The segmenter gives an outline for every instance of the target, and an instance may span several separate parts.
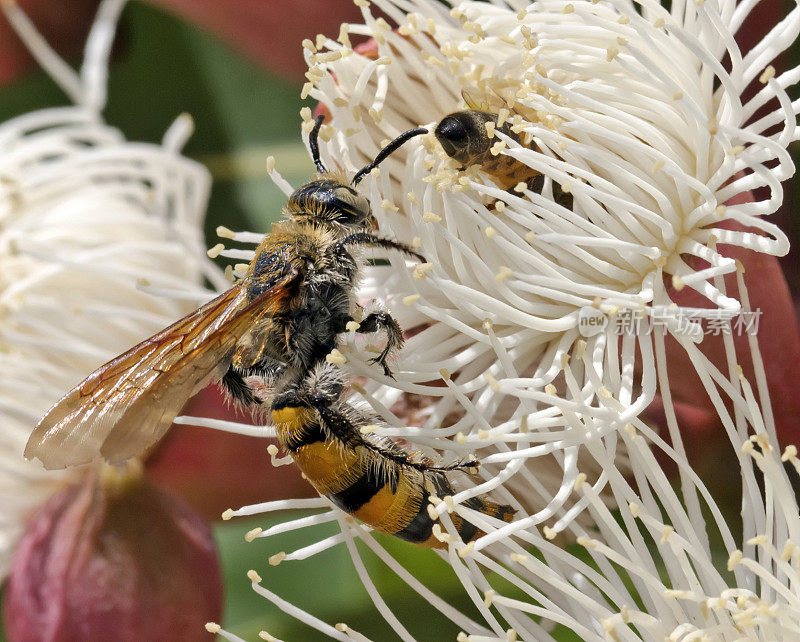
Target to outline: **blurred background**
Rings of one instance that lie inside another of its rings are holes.
[[[123,13],[111,67],[106,121],[134,141],[158,141],[177,115],[186,111],[194,117],[196,130],[185,149],[186,155],[207,165],[214,179],[206,226],[209,247],[217,243],[216,226],[264,233],[279,215],[286,198],[265,175],[266,156],[273,155],[283,176],[296,187],[314,171],[300,138],[300,109],[313,103],[299,99],[305,69],[300,42],[321,32],[336,37],[341,21],[358,20],[361,14],[350,0],[305,0],[297,3],[280,0],[158,0],[152,3],[131,2]],[[247,544],[242,535],[256,526],[267,528],[264,518],[218,522],[214,527],[226,579],[226,612],[222,623],[229,630],[251,641],[263,629],[284,640],[328,639],[295,622],[252,591],[245,574],[251,567],[261,572],[264,586],[329,623],[344,622],[373,639],[388,639],[387,630],[361,584],[344,547],[335,547],[308,563],[267,566],[267,557],[277,551],[296,549],[335,532],[335,525],[322,525],[313,537],[305,530]],[[67,104],[65,96],[33,62],[0,15],[0,121],[43,107]],[[73,63],[79,62],[85,37],[97,5],[97,0],[31,0],[19,2],[50,43]],[[458,629],[447,621],[421,621],[413,615],[422,606],[387,567],[366,557],[371,576],[412,634],[426,640],[455,639]],[[396,558],[433,590],[467,613],[474,613],[443,563],[432,552],[421,555],[402,542],[384,536],[381,541]],[[800,217],[795,216],[796,189],[787,193],[787,204],[776,218],[798,248]],[[800,286],[800,263],[795,249],[781,261],[796,302]],[[796,46],[791,60],[785,60],[782,69],[798,64]],[[274,473],[264,454],[264,476]],[[259,475],[259,471],[248,468],[234,474]],[[578,639],[565,632],[561,639]]]

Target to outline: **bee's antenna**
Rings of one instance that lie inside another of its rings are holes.
[[[320,114],[315,120],[315,124],[309,136],[309,146],[312,154],[312,158],[316,168],[319,173],[326,173],[327,171],[320,158],[318,139],[319,131],[325,118],[324,114]]]
[[[357,172],[352,180],[352,185],[356,186],[363,178],[367,174],[401,146],[410,139],[416,136],[423,134],[428,133],[428,130],[424,128],[415,128],[407,131],[401,134],[380,151],[372,162],[367,165]]]

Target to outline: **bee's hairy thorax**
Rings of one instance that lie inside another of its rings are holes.
[[[256,327],[242,340],[234,358],[234,366],[244,372],[267,357],[279,357],[289,365],[305,371],[324,358],[336,345],[336,335],[344,331],[355,303],[353,292],[357,276],[357,263],[351,254],[338,242],[342,239],[332,230],[316,225],[291,221],[284,221],[275,225],[259,246],[245,278],[248,295],[253,300],[271,287],[289,267],[297,272],[297,277],[270,301],[271,308],[261,324]],[[270,347],[274,353],[276,345],[280,347],[276,355],[268,354]]]

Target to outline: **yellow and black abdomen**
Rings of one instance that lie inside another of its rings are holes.
[[[377,530],[423,546],[434,548],[446,548],[446,544],[433,536],[433,521],[428,512],[431,487],[439,498],[452,493],[452,488],[443,473],[423,470],[392,460],[377,447],[361,440],[348,444],[327,434],[320,425],[319,418],[315,410],[305,407],[285,407],[272,412],[279,439],[309,481],[319,493],[326,496],[341,509]],[[513,516],[513,510],[475,497],[466,503],[470,508],[507,521]],[[463,541],[468,542],[483,534],[473,525],[454,514],[450,517]]]

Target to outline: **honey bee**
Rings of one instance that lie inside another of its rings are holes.
[[[99,457],[114,464],[143,453],[163,436],[186,401],[196,392],[215,380],[236,400],[249,407],[260,402],[245,381],[246,376],[261,376],[270,388],[303,376],[337,346],[337,336],[345,331],[355,309],[354,290],[358,276],[358,264],[348,247],[373,246],[397,250],[422,261],[422,257],[404,244],[377,236],[368,231],[377,226],[367,199],[354,189],[363,177],[407,141],[428,131],[419,127],[403,133],[381,150],[374,160],[356,173],[349,185],[342,173],[328,171],[319,159],[318,136],[323,117],[318,118],[308,140],[318,175],[293,193],[284,209],[285,219],[275,224],[260,244],[244,278],[222,294],[180,320],[97,369],[49,410],[32,432],[25,449],[26,458],[39,458],[49,470],[91,462]],[[358,333],[386,332],[387,345],[374,360],[390,375],[387,361],[403,343],[401,327],[387,312],[375,312],[360,320]]]
[[[452,113],[442,119],[436,126],[434,134],[447,155],[461,164],[463,169],[475,165],[481,165],[481,171],[489,175],[496,184],[504,190],[511,191],[520,183],[524,183],[532,192],[541,193],[544,186],[544,175],[520,161],[508,155],[492,153],[492,139],[489,134],[490,130],[502,133],[523,146],[519,135],[513,131],[511,121],[505,120],[500,124],[498,113],[506,104],[500,99],[494,102],[477,98],[474,91],[464,90],[461,95],[470,109]],[[572,196],[562,190],[558,184],[552,184],[554,201],[570,209],[572,208]]]
[[[318,137],[322,116],[310,133],[309,144],[318,175],[293,193],[284,209],[286,219],[276,224],[260,244],[244,278],[215,299],[96,370],[52,407],[35,428],[24,451],[27,458],[39,458],[49,470],[91,462],[101,458],[113,464],[142,454],[163,436],[186,401],[198,390],[216,381],[237,401],[251,408],[268,408],[281,443],[318,492],[350,514],[379,530],[431,548],[445,545],[432,535],[433,521],[427,511],[429,496],[453,494],[445,472],[477,466],[477,461],[442,467],[412,456],[390,440],[361,434],[370,418],[342,399],[344,387],[339,370],[324,359],[338,344],[337,336],[351,328],[360,333],[386,332],[386,346],[374,360],[390,376],[387,360],[403,345],[402,328],[387,312],[370,313],[356,325],[351,312],[357,308],[354,295],[359,266],[349,247],[376,246],[399,251],[419,260],[425,260],[408,246],[370,233],[376,224],[368,200],[354,189],[363,177],[408,140],[427,131],[418,127],[399,135],[347,183],[342,173],[329,172],[320,161]],[[481,498],[473,498],[464,505],[489,516],[509,520],[515,511]],[[481,535],[475,526],[453,514],[454,525],[465,542]],[[246,379],[252,376],[262,381],[255,392]]]
[[[469,470],[477,466],[477,461],[461,462],[446,466],[435,466],[428,460],[412,456],[392,441],[361,430],[367,426],[374,426],[379,420],[364,413],[342,399],[343,384],[339,370],[323,361],[306,378],[273,400],[271,413],[280,442],[319,493],[326,496],[338,507],[377,530],[428,548],[447,548],[446,538],[441,539],[434,534],[434,520],[428,510],[432,495],[442,498],[455,494],[445,472],[462,469]],[[510,506],[497,504],[482,497],[475,497],[465,501],[462,505],[494,518],[510,521],[515,512]],[[476,526],[454,513],[451,518],[461,540],[468,543],[484,534]]]

